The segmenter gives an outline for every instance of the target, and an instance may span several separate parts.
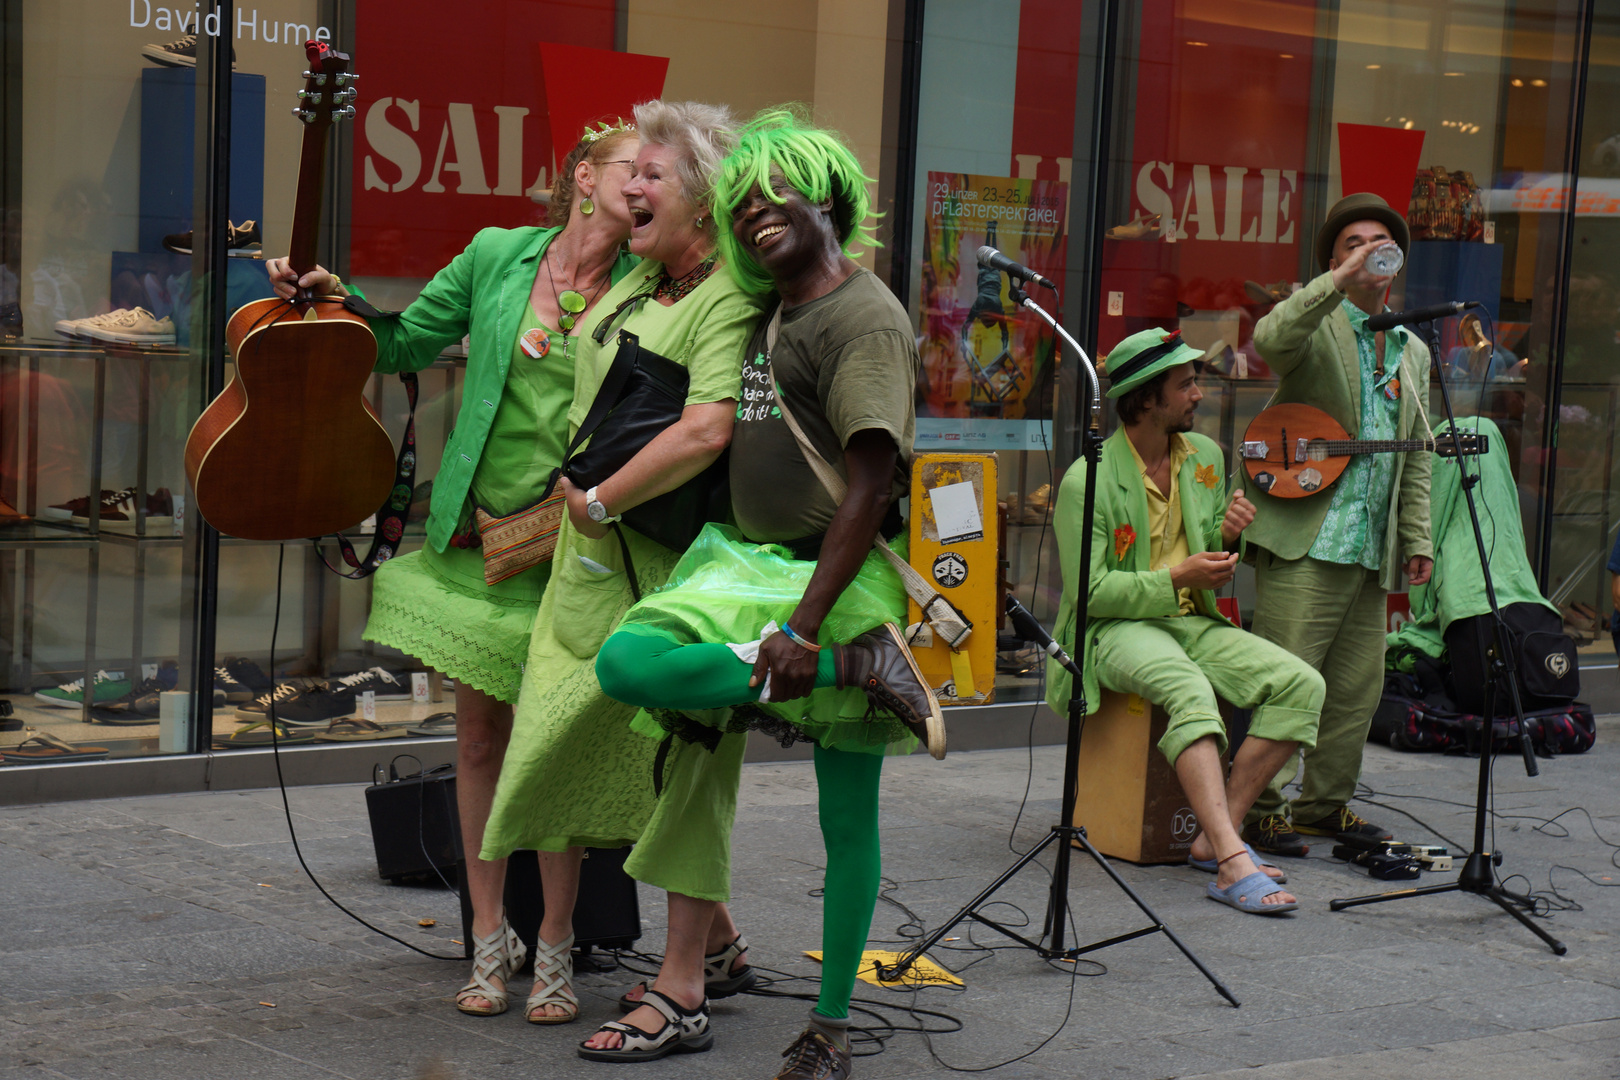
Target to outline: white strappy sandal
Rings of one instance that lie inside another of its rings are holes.
[[[622,1038],[620,1047],[613,1049],[597,1049],[581,1044],[576,1052],[585,1059],[615,1062],[648,1061],[658,1059],[674,1053],[706,1052],[712,1046],[713,1034],[709,1027],[709,1004],[706,998],[696,1009],[686,1009],[661,992],[649,989],[642,1003],[662,1014],[665,1020],[656,1032],[645,1032],[628,1023],[615,1021],[603,1024],[597,1032],[618,1032]]]
[[[740,935],[720,951],[704,957],[705,995],[711,1001],[744,993],[757,983],[757,972],[748,964],[734,972],[733,963],[748,951],[749,945],[744,936]],[[643,1004],[647,983],[643,981],[619,998],[618,1005],[621,1013],[628,1013]],[[639,988],[644,996],[638,999],[629,995]]]
[[[555,945],[549,945],[537,934],[534,958],[534,987],[526,1003],[526,1018],[530,1023],[546,1025],[568,1023],[578,1018],[579,1000],[571,985],[573,976],[572,950],[575,940],[573,933]],[[536,1010],[549,1005],[563,1007],[566,1012],[556,1015],[536,1014]]]
[[[509,994],[505,986],[522,963],[526,949],[503,915],[500,926],[485,937],[474,937],[474,959],[472,977],[456,994],[456,1007],[464,1014],[479,1016],[493,1016],[503,1014],[508,1008]],[[473,998],[484,998],[489,1006],[477,1006],[466,1003]],[[502,985],[496,986],[493,979],[499,979]]]

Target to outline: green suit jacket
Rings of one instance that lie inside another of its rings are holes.
[[[1360,362],[1353,328],[1341,305],[1344,295],[1334,288],[1330,273],[1323,273],[1274,308],[1255,327],[1253,344],[1281,379],[1270,403],[1303,403],[1327,412],[1355,439],[1359,433],[1361,390]],[[1382,586],[1387,590],[1398,588],[1403,561],[1415,555],[1432,556],[1429,517],[1430,454],[1396,454],[1381,572]],[[1269,496],[1248,484],[1244,494],[1256,507],[1256,519],[1245,533],[1247,540],[1288,561],[1304,557],[1314,543],[1331,502],[1331,487],[1313,496],[1286,500]],[[1424,439],[1430,377],[1428,349],[1413,335],[1409,335],[1400,359],[1402,388],[1396,439]]]
[[[1110,620],[1179,616],[1181,607],[1168,570],[1150,569],[1150,536],[1146,488],[1122,428],[1103,442],[1092,528],[1093,545],[1089,576],[1088,624],[1085,629],[1084,684],[1088,713],[1097,711],[1100,700],[1094,668],[1094,645],[1097,632]],[[1220,527],[1226,511],[1223,453],[1215,442],[1199,434],[1185,434],[1194,449],[1177,474],[1184,531],[1190,554],[1223,550]],[[1073,463],[1061,482],[1054,523],[1065,586],[1056,625],[1057,639],[1073,654],[1075,646],[1074,566],[1080,556],[1084,530],[1085,467],[1083,460]],[[1048,662],[1047,701],[1060,715],[1067,712],[1073,677],[1055,662]],[[1193,590],[1192,597],[1196,612],[1222,621],[1211,590]],[[1200,468],[1213,487],[1198,478]]]
[[[370,321],[379,349],[375,369],[384,372],[418,371],[432,364],[446,346],[471,335],[460,409],[433,485],[426,539],[438,551],[444,551],[460,519],[466,497],[505,388],[515,338],[544,250],[560,229],[524,227],[515,229],[486,228],[477,233],[467,248],[438,273],[403,312]],[[610,274],[614,283],[624,276],[639,260],[622,253]],[[556,423],[566,429],[567,416],[557,416]]]

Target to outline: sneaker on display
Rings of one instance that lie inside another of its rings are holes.
[[[227,244],[227,256],[233,258],[263,258],[261,233],[257,221],[247,220],[240,225],[228,223]],[[173,252],[190,255],[193,249],[194,230],[188,230],[182,233],[164,235],[163,246]]]
[[[237,709],[235,714],[238,719],[249,720],[259,720],[264,719],[272,703],[277,707],[278,716],[282,708],[295,697],[303,693],[308,688],[301,683],[287,682],[276,686],[271,690],[261,692],[250,701]]]
[[[275,710],[276,718],[285,724],[297,727],[307,727],[325,724],[331,720],[353,714],[356,707],[356,699],[353,693],[345,688],[334,687],[330,689],[318,686],[309,688],[293,696],[284,703],[276,703]]]
[[[173,41],[163,44],[146,44],[141,50],[142,56],[160,65],[174,67],[196,67],[196,50],[198,38],[196,34],[187,34]],[[232,69],[236,68],[236,58],[233,45],[231,56]]]
[[[136,516],[136,491],[133,486],[104,494],[101,501],[100,518],[102,522],[127,522]],[[156,526],[173,526],[173,498],[168,488],[160,488],[146,497],[147,523]],[[88,523],[88,499],[75,501],[71,504],[74,508],[70,518],[77,523]]]
[[[84,519],[87,515],[90,502],[89,496],[85,496],[60,504],[53,504],[40,511],[38,516],[45,520],[67,521],[76,518]],[[108,499],[121,493],[110,489],[101,489],[100,498],[104,504]]]
[[[121,309],[95,320],[80,320],[81,334],[100,342],[148,345],[175,344],[175,325],[170,317],[159,319],[144,307]]]
[[[0,305],[0,337],[15,338],[23,336],[23,319],[19,304],[14,302]]]
[[[94,676],[91,697],[92,704],[100,704],[125,696],[131,689],[131,683],[121,672],[113,673],[99,669]],[[53,688],[37,691],[34,696],[40,703],[60,707],[80,706],[84,700],[84,679],[80,679]]]
[[[374,666],[360,672],[335,680],[332,688],[336,690],[341,687],[352,692],[357,699],[367,691],[373,692],[375,701],[395,701],[410,700],[412,695],[408,684],[399,677],[380,666]]]
[[[175,687],[178,680],[178,664],[170,660],[160,668],[158,676],[142,681],[121,697],[93,705],[93,717],[99,722],[111,724],[138,724],[151,723],[160,713],[160,694]]]
[[[237,681],[252,691],[255,696],[266,693],[274,689],[272,681],[256,663],[244,657],[227,657],[223,665]]]
[[[254,697],[253,691],[238,681],[223,664],[215,667],[215,674],[213,686],[217,702],[220,692],[223,692],[225,702],[250,702]]]

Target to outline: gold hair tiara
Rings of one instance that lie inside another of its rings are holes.
[[[616,123],[612,125],[603,122],[598,125],[598,129],[594,129],[588,124],[580,140],[587,144],[593,144],[603,138],[612,135],[622,133],[632,133],[636,130],[633,124],[627,124],[622,117],[616,119]]]

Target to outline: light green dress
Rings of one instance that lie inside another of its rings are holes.
[[[511,738],[484,838],[483,859],[498,859],[520,849],[560,850],[571,845],[613,847],[635,843],[651,819],[663,780],[652,775],[659,744],[630,731],[634,709],[604,696],[595,676],[595,654],[633,600],[618,539],[591,540],[576,533],[564,518],[551,580],[534,625]],[[722,266],[684,298],[667,307],[648,298],[625,310],[611,326],[603,345],[594,344],[592,332],[628,299],[650,291],[662,265],[645,261],[608,292],[577,331],[580,346],[569,426],[574,432],[588,411],[616,352],[618,328],[637,333],[642,346],[685,366],[691,374],[687,405],[736,399],[744,351],[761,311],[761,301],[743,292]],[[644,595],[665,582],[680,555],[621,525]],[[740,744],[714,757],[740,762]],[[664,776],[673,775],[675,752],[665,762]]]
[[[507,703],[516,702],[532,625],[551,574],[552,562],[541,563],[494,585],[485,584],[482,549],[449,546],[441,553],[428,546],[386,562],[377,572],[365,638],[414,656],[430,667]],[[573,398],[573,341],[546,327],[551,346],[544,358],[531,358],[519,344],[525,332],[543,326],[531,305],[525,302],[504,391],[474,476],[458,534],[467,526],[473,502],[500,516],[532,504],[567,451],[561,422]]]

